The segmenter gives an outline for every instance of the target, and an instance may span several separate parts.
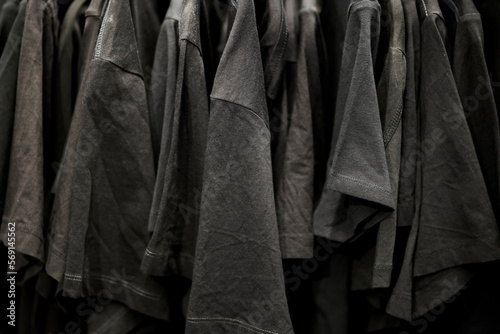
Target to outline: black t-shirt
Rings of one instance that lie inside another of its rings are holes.
[[[437,0],[427,0],[418,4],[422,23],[421,28],[421,65],[419,111],[420,115],[420,148],[417,163],[417,188],[421,196],[417,204],[417,210],[410,234],[402,270],[387,309],[388,313],[408,320],[423,314],[437,305],[445,302],[460,290],[476,271],[468,264],[481,263],[498,259],[500,255],[499,233],[493,212],[455,82],[445,44],[446,38],[446,29]]]
[[[484,53],[483,33],[481,17],[471,0],[454,0],[458,8],[460,15],[456,29],[454,51],[453,72],[469,129],[472,137],[477,156],[495,215],[500,224],[500,133],[497,109],[486,63]]]

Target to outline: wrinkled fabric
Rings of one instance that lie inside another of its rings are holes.
[[[405,18],[407,74],[406,79],[406,88],[403,106],[402,121],[402,132],[401,155],[399,187],[398,192],[397,221],[398,229],[396,237],[402,254],[395,254],[402,258],[398,266],[399,271],[392,273],[396,280],[386,311],[390,314],[397,314],[400,318],[407,319],[411,318],[412,301],[411,297],[413,286],[411,265],[412,267],[414,245],[417,231],[417,219],[421,193],[420,189],[417,185],[420,175],[420,166],[417,162],[420,147],[419,140],[420,119],[417,99],[419,95],[420,79],[420,20],[417,2],[413,0],[403,0],[402,2]],[[411,233],[402,232],[412,226]]]
[[[471,0],[454,0],[460,13],[460,18],[456,28],[455,40],[453,70],[458,90],[474,144],[475,149],[494,212],[497,220],[500,225],[500,135],[498,115],[484,54],[483,31],[481,17]],[[469,66],[472,61],[475,66]]]
[[[276,199],[276,206],[280,236],[280,245],[283,258],[307,258],[313,256],[313,238],[312,223],[314,199],[315,157],[323,153],[321,143],[315,141],[321,134],[314,134],[321,129],[314,128],[314,116],[320,119],[322,112],[321,74],[324,67],[324,43],[320,28],[319,16],[316,7],[304,7],[297,12],[298,19],[297,30],[293,33],[298,37],[296,42],[294,37],[288,41],[289,45],[297,42],[296,48],[288,47],[293,53],[286,56],[298,59],[288,66],[286,83],[287,87],[288,124],[286,138],[280,153],[284,160],[276,171],[278,177]]]
[[[397,214],[397,207],[401,154],[402,113],[406,79],[405,36],[404,15],[401,0],[381,0],[381,5],[391,18],[388,27],[389,47],[385,59],[382,75],[377,88],[378,101],[381,117],[384,143],[388,167],[395,210],[385,220],[381,221],[378,230],[373,272],[372,288],[385,288],[390,286],[393,266],[393,259],[396,240]]]
[[[422,21],[421,30],[421,66],[419,111],[420,115],[420,148],[417,164],[418,168],[417,187],[421,192],[420,199],[408,241],[405,258],[402,269],[386,310],[389,314],[408,320],[415,318],[450,299],[464,287],[477,270],[468,264],[497,260],[499,255],[498,230],[493,212],[455,83],[445,46],[446,30],[438,3],[434,0],[419,3],[419,13]]]
[[[149,223],[154,230],[143,259],[142,270],[149,274],[158,276],[172,274],[191,278],[192,274],[199,220],[201,195],[209,112],[209,106],[204,64],[202,54],[211,52],[210,48],[202,44],[202,40],[207,40],[206,17],[207,9],[204,1],[197,5],[183,1],[173,1],[168,16],[179,17],[179,55],[177,80],[174,87],[170,88],[171,81],[166,81],[165,98],[165,112],[158,172]],[[170,42],[167,39],[158,43]]]
[[[47,273],[58,282],[62,282],[64,272],[68,246],[70,242],[69,237],[69,229],[71,208],[68,204],[68,199],[71,198],[73,190],[71,187],[60,187],[59,184],[73,184],[74,174],[64,169],[64,154],[69,156],[65,159],[69,159],[70,152],[67,152],[63,154],[61,167],[59,166],[56,181],[52,189],[56,195],[55,197],[50,219],[49,240],[49,245],[47,253],[46,268]],[[82,38],[80,55],[81,61],[80,69],[77,80],[80,82],[81,89],[86,86],[84,79],[90,62],[94,55],[94,51],[103,17],[107,8],[108,0],[92,0],[85,12],[85,25]],[[70,130],[73,123],[78,124],[81,120],[81,113],[71,118]],[[76,138],[70,139],[68,131],[67,146],[74,147]],[[75,108],[81,104],[82,95],[79,90],[75,104]],[[78,254],[78,259],[75,261],[80,261],[84,254]]]
[[[63,296],[74,298],[95,295],[104,290],[110,291],[109,299],[123,303],[133,310],[160,319],[168,320],[168,300],[163,283],[142,273],[139,268],[149,237],[147,225],[154,184],[154,170],[145,85],[135,36],[130,6],[128,1],[110,0],[101,24],[93,58],[86,69],[81,92],[81,101],[76,108],[71,127],[62,167],[62,173],[58,188],[67,190],[57,192],[59,209],[55,211],[55,220],[69,219],[68,239],[63,281]]]
[[[380,32],[380,6],[377,1],[365,0],[351,2],[345,40],[336,109],[332,143],[329,161],[327,178],[320,202],[314,213],[314,234],[342,243],[354,240],[367,230],[388,216],[394,210],[394,202],[385,151],[382,127],[377,98],[374,73],[374,68]]]
[[[186,333],[217,333],[222,332],[257,333],[293,333],[286,300],[273,190],[270,144],[269,116],[266,104],[266,94],[254,5],[254,1],[238,0],[236,17],[218,67],[211,95],[211,102],[199,227],[192,289],[188,307]]]
[[[16,92],[18,76],[18,69],[20,57],[20,49],[25,19],[26,5],[26,0],[20,3],[18,13],[12,27],[7,43],[0,59],[0,80],[3,84],[0,94],[0,195],[0,215],[3,215],[8,177],[9,164],[12,141],[12,136],[16,99]]]
[[[422,62],[421,85],[421,142],[425,155],[422,160],[422,201],[420,212],[419,234],[414,268],[417,276],[433,273],[448,267],[468,263],[479,263],[497,259],[499,253],[499,234],[474,147],[448,60],[441,41],[438,27],[443,23],[436,8],[436,12],[430,12],[422,24],[422,36],[428,39],[422,38]],[[439,251],[440,257],[434,256]]]
[[[1,238],[5,244],[7,233],[7,222],[16,222],[16,251],[33,257],[41,261],[45,261],[45,240],[46,224],[48,216],[48,196],[53,175],[50,164],[53,160],[50,148],[46,147],[47,136],[51,133],[51,108],[52,66],[54,61],[59,23],[57,19],[57,3],[51,0],[31,0],[27,5],[19,59],[18,77],[12,141],[5,205],[2,221]]]
[[[284,81],[286,64],[287,65],[288,51],[297,47],[293,41],[289,41],[289,36],[287,20],[287,14],[283,5],[280,1],[261,1],[255,3],[256,9],[256,19],[259,23],[258,30],[260,39],[261,55],[263,64],[271,134],[271,151],[273,163],[275,193],[277,183],[276,178],[283,167],[282,148],[286,134],[288,118],[289,115],[286,83]],[[230,31],[229,26],[233,25],[236,10],[232,5],[231,8],[227,8],[225,16],[229,16],[228,27],[225,27],[224,36],[227,40]],[[225,45],[223,39],[218,47]]]

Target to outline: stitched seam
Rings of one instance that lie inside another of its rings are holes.
[[[493,241],[494,242],[498,240],[497,238],[484,238],[486,239],[475,240],[469,241],[453,247],[447,247],[442,249],[438,249],[430,251],[421,251],[421,254],[433,254],[441,252],[448,250],[452,250],[466,247],[470,247],[485,243],[489,241],[489,242]]]
[[[141,74],[131,71],[128,70],[113,62],[107,59],[106,59],[100,57],[92,59],[92,61],[100,61],[108,63],[118,68],[122,71],[132,75],[138,76],[141,80],[143,80],[143,76]]]
[[[155,253],[151,251],[148,249],[147,248],[145,252],[146,254],[147,255],[151,257],[159,257],[163,255],[163,256],[170,255],[169,253]]]
[[[188,317],[187,320],[188,322],[195,323],[214,322],[218,322],[225,323],[233,325],[240,326],[249,330],[259,333],[276,334],[280,334],[277,332],[271,331],[259,328],[255,326],[248,324],[236,319],[226,318],[222,317],[208,318],[196,318]]]
[[[106,333],[110,328],[113,325],[127,312],[127,308],[123,308],[117,312],[108,320],[104,323],[104,324],[96,334]]]
[[[65,259],[65,254],[62,253],[64,252],[57,250],[59,249],[55,248],[57,246],[51,246],[48,252],[49,254],[49,256],[54,255],[58,258],[61,259]]]
[[[394,115],[389,124],[387,134],[384,139],[384,146],[387,147],[398,127],[400,123],[403,109],[403,99],[401,98],[398,105],[398,108],[395,115]]]
[[[193,256],[182,254],[174,254],[173,252],[161,253],[156,253],[148,249],[145,250],[146,254],[151,257],[170,256],[172,255],[178,257],[182,257],[190,259],[193,259]]]
[[[80,278],[81,280],[82,276],[78,275],[69,274],[65,274],[65,276],[77,278]]]
[[[213,96],[211,96],[212,99],[217,100],[224,102],[230,103],[234,105],[242,107],[249,111],[262,121],[266,127],[267,128],[268,128],[267,124],[261,116],[259,115],[253,110],[241,104]]]
[[[421,0],[421,1],[423,5],[426,16],[430,15],[428,13],[428,11],[424,0]]]
[[[411,300],[411,294],[409,294],[402,292],[394,292],[392,293],[394,296],[401,297],[407,300]]]
[[[145,291],[139,289],[135,287],[131,284],[125,281],[119,280],[104,276],[100,276],[96,275],[97,276],[92,276],[91,279],[95,279],[105,281],[109,283],[118,283],[122,285],[126,288],[138,294],[153,300],[161,300],[161,298],[158,298],[154,295]]]
[[[66,277],[64,278],[74,281],[80,282],[83,280],[75,278],[71,277],[64,276]]]
[[[109,0],[106,10],[101,27],[99,33],[96,45],[95,50],[94,58],[99,58],[100,56],[104,31],[106,27],[108,15],[109,10],[111,3],[113,0]]]
[[[197,49],[200,56],[203,56],[203,53],[201,49],[197,44],[192,41],[187,37],[182,37],[181,39],[180,37],[179,43],[180,44],[180,42],[185,41],[187,43],[188,43],[193,46]],[[180,50],[180,45],[179,47]]]
[[[366,182],[352,177],[337,173],[333,173],[334,176],[345,178],[358,183],[361,184],[368,186],[368,187],[378,189],[386,193],[392,193],[382,187],[375,184]]]

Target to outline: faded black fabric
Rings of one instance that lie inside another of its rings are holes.
[[[494,212],[497,220],[500,225],[500,135],[498,115],[484,54],[484,41],[481,17],[471,0],[454,0],[460,13],[460,17],[457,27],[455,41],[453,71],[461,100],[474,144],[475,149]],[[471,62],[475,66],[470,66]]]
[[[342,243],[354,240],[365,231],[387,217],[394,208],[394,202],[385,152],[383,133],[377,98],[374,73],[374,68],[380,32],[380,6],[377,2],[369,0],[351,1],[342,64],[335,116],[334,129],[326,183],[321,199],[314,213],[314,234]]]
[[[308,258],[313,256],[313,238],[312,223],[314,199],[315,171],[315,159],[325,155],[324,148],[319,138],[323,134],[313,121],[321,118],[323,112],[321,78],[325,65],[324,44],[323,38],[320,28],[319,15],[315,6],[302,7],[297,13],[297,31],[293,32],[295,38],[289,39],[288,44],[296,43],[296,47],[288,46],[293,54],[287,54],[287,58],[297,60],[288,65],[286,78],[287,118],[284,142],[280,147],[283,161],[276,170],[277,180],[276,206],[278,217],[281,250],[283,258]]]
[[[207,9],[205,0],[199,4],[184,1],[179,2],[173,1],[168,15],[180,17],[179,26],[179,55],[177,80],[174,88],[169,88],[170,81],[166,83],[165,112],[158,172],[149,226],[155,228],[143,259],[142,270],[152,275],[162,275],[173,274],[191,278],[192,274],[199,220],[201,195],[209,112],[209,103],[202,52],[211,53],[210,49],[202,45],[202,40],[207,40]]]
[[[286,60],[285,54],[287,47],[288,30],[286,24],[286,16],[282,1],[264,1],[264,12],[261,18],[256,17],[261,20],[259,24],[258,29],[260,39],[261,55],[263,67],[266,93],[270,103],[275,100],[279,92]]]
[[[159,16],[159,11],[158,0],[129,0],[134,24],[134,29],[140,57],[142,70],[146,84],[148,85],[151,79],[151,75],[155,54],[155,50],[161,24],[161,20]]]
[[[13,26],[18,13],[21,0],[7,0],[0,8],[0,56],[3,52],[6,44],[11,30]]]
[[[422,22],[421,31],[422,50],[421,55],[420,100],[418,107],[420,111],[420,147],[418,163],[417,189],[422,192],[407,246],[403,267],[391,297],[387,310],[389,314],[408,320],[422,315],[437,305],[445,302],[464,287],[477,270],[467,264],[488,262],[499,258],[498,230],[493,212],[458,93],[445,47],[446,29],[437,0],[426,0],[418,5]]]
[[[55,157],[56,161],[61,161],[64,149],[79,88],[82,77],[80,73],[81,63],[81,49],[85,12],[88,6],[89,0],[75,0],[68,9],[61,25],[59,41],[57,62],[55,66],[55,78],[54,99],[55,103],[54,118],[54,135]]]
[[[175,107],[175,93],[177,77],[179,50],[179,39],[178,22],[182,13],[183,1],[177,1],[173,0],[161,26],[156,47],[154,61],[151,76],[151,81],[148,92],[148,101],[150,113],[151,132],[153,145],[153,150],[155,161],[157,168],[157,186],[162,183],[164,166],[158,167],[165,113],[169,111]],[[153,224],[154,220],[150,218],[150,224],[149,228],[152,232]],[[155,204],[153,204],[153,213],[155,210]]]
[[[238,1],[236,17],[218,67],[211,96],[211,104],[200,215],[200,223],[192,287],[188,310],[186,333],[227,332],[254,333],[293,333],[286,300],[273,189],[270,144],[269,115],[267,110],[265,85],[256,20],[254,2],[249,0]]]
[[[344,41],[346,32],[348,15],[348,10],[351,0],[337,0],[335,1],[322,1],[321,11],[320,15],[321,19],[322,30],[325,37],[325,41],[328,58],[328,67],[326,71],[326,77],[323,84],[325,93],[324,96],[325,110],[324,121],[325,131],[324,129],[325,150],[330,153],[330,146],[332,137],[334,113],[336,106],[337,96],[339,89],[339,79],[342,60]],[[326,171],[322,175],[322,179],[317,188],[321,193],[326,175]],[[326,161],[321,163],[326,165]]]
[[[220,58],[227,42],[232,25],[234,22],[236,12],[236,8],[232,4],[230,1],[222,0],[214,1],[210,15],[213,19],[211,21],[213,34],[212,35],[215,51],[217,63]]]
[[[80,72],[82,77],[80,80],[83,80],[84,73],[94,55],[94,50],[97,40],[99,31],[103,17],[104,17],[107,6],[109,0],[91,0],[90,4],[85,13],[85,23],[82,40],[81,57],[82,57],[81,70]]]
[[[417,96],[419,96],[420,60],[420,25],[416,2],[413,0],[402,0],[405,18],[406,40],[406,47],[405,52],[407,63],[406,89],[403,106],[401,155],[397,210],[397,222],[398,226],[411,227],[416,207],[416,181],[418,146],[419,119],[417,105]]]
[[[2,241],[6,242],[7,222],[16,222],[16,251],[33,257],[41,261],[45,261],[45,234],[48,215],[49,193],[53,177],[50,165],[52,161],[52,152],[45,144],[50,133],[52,104],[51,105],[52,66],[54,61],[59,23],[57,19],[57,3],[51,0],[31,0],[27,5],[19,58],[18,77],[12,141],[5,207],[3,214],[1,235]]]
[[[56,193],[53,206],[50,220],[49,239],[49,245],[47,253],[46,266],[47,273],[58,282],[62,282],[64,272],[69,239],[69,229],[71,208],[67,203],[73,191],[71,187],[59,187],[59,183],[70,184],[75,181],[73,181],[74,174],[65,171],[63,166],[58,166],[58,176],[52,190]],[[92,0],[85,12],[85,25],[82,40],[80,55],[81,62],[80,69],[77,80],[81,82],[80,85],[81,89],[86,86],[84,81],[86,72],[94,53],[99,31],[107,6],[108,0]],[[79,90],[75,104],[75,108],[81,104],[82,95]],[[66,146],[76,145],[75,138],[71,139],[68,137]],[[76,120],[71,119],[71,122],[77,124],[81,121],[81,113],[76,115]],[[84,254],[79,254],[80,258]],[[64,153],[68,155],[71,153]]]
[[[406,81],[405,32],[404,14],[401,0],[380,0],[382,10],[386,11],[389,18],[386,29],[388,33],[389,45],[386,55],[381,78],[377,88],[378,103],[381,115],[384,143],[395,210],[385,220],[381,221],[378,230],[373,272],[372,288],[386,288],[390,286],[393,266],[394,249],[396,241],[397,213],[397,205],[401,156],[401,143],[403,102],[404,98]]]
[[[168,300],[163,283],[142,273],[139,268],[149,237],[147,225],[154,184],[154,167],[145,87],[129,2],[125,1],[109,0],[95,49],[94,57],[89,64],[82,84],[81,101],[77,106],[72,122],[57,194],[60,198],[56,202],[55,219],[65,226],[65,219],[69,219],[68,239],[63,283],[63,295],[73,298],[95,295],[104,290],[110,291],[109,298],[125,304],[133,310],[161,319],[168,319]]]
[[[20,2],[18,14],[14,23],[2,56],[0,58],[0,80],[3,84],[0,94],[0,195],[0,215],[3,215],[8,177],[9,164],[12,141],[12,136],[16,99],[16,94],[21,43],[25,20],[26,4],[27,1]]]
[[[156,334],[168,332],[169,333],[181,333],[181,328],[176,328],[165,321],[152,318],[132,310],[122,303],[114,302],[106,302],[106,305],[99,305],[90,316],[88,320],[88,326],[85,333],[90,334]]]
[[[484,39],[484,44],[485,56],[488,67],[488,71],[491,77],[497,109],[500,114],[500,39],[500,35],[496,32],[500,31],[500,2],[495,0],[475,0],[474,2],[481,15],[482,25],[483,23]]]
[[[284,81],[288,56],[287,51],[297,48],[296,41],[289,40],[286,10],[282,6],[281,2],[277,1],[259,1],[255,3],[256,9],[256,20],[259,22],[258,29],[260,39],[261,55],[264,70],[265,84],[269,114],[269,120],[271,132],[271,151],[273,163],[275,193],[278,181],[276,179],[283,167],[283,148],[287,131],[289,112],[286,83]],[[227,39],[235,17],[235,8],[226,8],[226,16],[229,16],[229,21],[223,32],[223,37]],[[223,46],[225,42],[222,38],[219,47]],[[295,36],[290,36],[295,39]]]
[[[414,268],[417,276],[429,274],[449,267],[467,263],[479,263],[494,260],[499,256],[499,234],[478,161],[455,83],[447,57],[437,55],[446,55],[438,27],[443,24],[439,12],[426,9],[429,13],[422,25],[422,60],[421,85],[421,142],[425,155],[422,161],[422,203],[420,209],[419,234]],[[434,256],[439,251],[440,257]]]
[[[348,319],[349,311],[349,284],[351,261],[349,256],[338,252],[329,255],[329,257],[318,271],[312,281],[314,304],[314,313],[311,330],[307,333],[318,334],[328,334],[332,333],[345,334],[349,333]],[[321,255],[332,250],[321,247],[327,240],[317,244],[321,250]]]

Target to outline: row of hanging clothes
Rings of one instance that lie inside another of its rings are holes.
[[[10,300],[4,302],[8,320],[1,324],[5,333],[259,333],[263,334],[400,333],[500,333],[500,231],[500,120],[500,2],[493,0],[340,0],[3,0],[0,15],[0,238],[3,243],[4,274],[15,283],[15,326],[8,324]],[[3,279],[2,287],[7,295],[11,281]]]

